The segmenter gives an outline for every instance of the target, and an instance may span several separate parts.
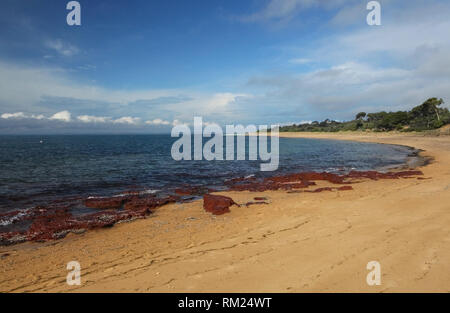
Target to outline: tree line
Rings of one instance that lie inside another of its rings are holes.
[[[367,130],[378,131],[390,131],[394,130],[401,131],[421,131],[437,129],[447,124],[450,124],[450,113],[448,109],[440,107],[444,104],[443,99],[434,98],[430,98],[420,105],[415,107],[409,111],[385,112],[371,113],[361,112],[356,115],[354,120],[342,122],[328,119],[321,122],[317,121],[307,124],[297,124],[280,127],[280,131],[285,132],[300,132],[304,131],[313,132],[326,132],[349,131]]]

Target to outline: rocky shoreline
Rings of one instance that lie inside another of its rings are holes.
[[[234,205],[243,205],[264,204],[264,200],[258,199],[247,203],[239,204],[229,197],[211,195],[215,190],[197,187],[177,188],[173,194],[163,196],[154,194],[141,194],[137,192],[132,192],[110,197],[89,197],[83,200],[83,205],[87,208],[98,210],[97,212],[76,216],[70,211],[70,207],[54,204],[47,207],[37,207],[30,209],[11,212],[0,215],[0,222],[9,224],[24,223],[29,226],[20,231],[11,231],[0,233],[0,245],[10,245],[30,241],[43,241],[60,239],[71,233],[79,234],[91,229],[111,227],[115,224],[145,218],[164,205],[176,202],[180,203],[191,201],[203,195],[203,209],[215,215],[220,215],[230,212],[230,207]],[[348,191],[353,189],[351,185],[363,179],[368,179],[372,180],[409,178],[424,179],[420,170],[406,170],[404,171],[393,171],[384,173],[376,171],[352,171],[347,174],[341,175],[325,172],[320,173],[314,172],[297,173],[265,178],[250,177],[231,179],[226,184],[226,191],[243,191],[258,192],[282,190],[291,193],[303,192],[316,193],[327,191]],[[344,186],[307,189],[311,186],[315,186],[317,181],[326,181],[330,183]]]

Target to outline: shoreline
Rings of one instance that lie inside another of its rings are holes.
[[[170,189],[149,189],[149,186],[140,188],[119,190],[115,193],[107,195],[66,197],[61,195],[59,199],[54,199],[31,207],[14,209],[0,215],[0,223],[6,230],[0,231],[0,246],[14,245],[29,241],[38,242],[63,239],[69,233],[79,234],[97,228],[111,227],[118,223],[130,222],[137,219],[143,219],[159,208],[169,203],[183,203],[201,199],[204,195],[215,192],[239,191],[262,191],[280,189],[302,188],[316,184],[303,177],[297,176],[303,172],[292,170],[291,171],[263,176],[259,176],[255,173],[247,176],[231,176],[213,187],[206,184],[189,186],[185,184],[175,185]],[[334,168],[333,170],[325,169],[314,171],[319,180],[333,180],[322,173],[337,175],[334,180],[338,180],[351,172],[355,172],[353,176],[368,176],[371,171],[383,173],[411,170],[427,163],[426,158],[419,156],[417,149],[404,145],[394,145],[389,146],[397,146],[402,149],[401,153],[405,155],[405,160],[401,163],[357,170],[353,168],[341,169]],[[299,182],[290,186],[286,185],[286,178],[296,174]],[[73,208],[83,209],[85,214],[75,214]],[[247,184],[249,188],[244,190],[241,184]],[[310,172],[306,170],[302,173]]]
[[[377,133],[351,132],[323,133],[311,132],[284,132],[279,134],[279,138],[301,138],[321,140],[332,140],[345,141],[362,142],[403,147],[412,150],[413,155],[408,158],[417,158],[416,162],[413,162],[413,166],[408,166],[410,160],[407,160],[405,164],[398,166],[392,166],[392,170],[409,168],[412,169],[420,168],[428,165],[433,161],[433,157],[424,155],[426,151],[422,149],[409,145],[397,143],[391,143],[375,140],[374,139],[371,134],[377,135]],[[379,133],[380,134],[386,134],[387,137],[396,136],[394,135],[401,136],[404,134],[388,132],[389,133]],[[408,134],[408,135],[416,137],[416,134]],[[379,138],[380,136],[374,138]],[[378,171],[379,169],[374,169]]]
[[[238,292],[366,291],[370,292],[393,291],[437,291],[446,292],[450,290],[449,249],[450,235],[448,229],[449,216],[445,203],[450,203],[449,174],[450,137],[428,137],[399,134],[352,134],[281,133],[280,137],[348,140],[403,145],[423,150],[420,155],[434,158],[429,165],[419,167],[424,173],[424,180],[408,179],[371,181],[367,179],[355,184],[352,191],[333,191],[319,194],[289,193],[280,190],[259,192],[231,191],[214,193],[227,196],[239,203],[245,203],[256,197],[266,197],[268,204],[257,204],[246,208],[233,206],[229,214],[214,216],[203,211],[201,200],[188,203],[165,205],[146,219],[117,225],[107,230],[93,230],[81,235],[70,235],[64,240],[42,243],[28,243],[7,247],[0,247],[1,271],[0,291],[10,292],[27,291],[89,291]],[[372,259],[378,258],[386,272],[382,276],[385,283],[378,287],[370,287],[365,283],[366,265]],[[82,268],[82,286],[67,286],[65,265],[71,260],[79,260]],[[317,187],[328,187],[328,183],[320,182]]]

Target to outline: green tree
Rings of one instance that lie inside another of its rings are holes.
[[[430,98],[420,105],[413,108],[410,114],[416,127],[429,129],[433,127],[430,126],[436,127],[442,124],[440,114],[439,115],[440,110],[439,106],[444,103],[443,99]]]
[[[356,120],[360,120],[365,118],[367,115],[365,112],[361,112],[356,115]]]
[[[436,114],[437,120],[440,120],[439,111],[439,106],[444,103],[443,99],[431,98],[429,98],[429,99],[419,106],[413,108],[411,112],[415,115],[425,117],[432,114]]]

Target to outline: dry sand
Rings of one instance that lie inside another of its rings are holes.
[[[27,243],[9,247],[0,247],[0,291],[7,292],[201,292],[450,292],[450,136],[430,137],[394,134],[321,134],[291,133],[282,136],[297,137],[331,138],[407,145],[425,150],[424,154],[433,157],[435,161],[421,169],[429,180],[409,179],[366,181],[353,185],[354,191],[323,192],[319,194],[291,193],[284,191],[258,193],[242,192],[223,192],[239,203],[250,201],[256,196],[268,197],[270,204],[245,207],[231,207],[231,213],[217,217],[203,211],[201,200],[191,203],[167,205],[147,219],[118,225],[110,229],[95,230],[79,235],[71,235],[62,240],[44,243]],[[74,259],[81,263],[82,286],[67,286],[66,281],[66,264]],[[380,262],[382,277],[381,286],[368,286],[366,282],[367,263],[373,260]]]

